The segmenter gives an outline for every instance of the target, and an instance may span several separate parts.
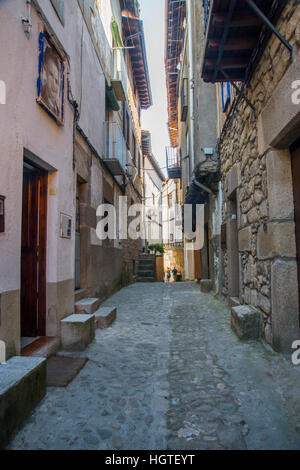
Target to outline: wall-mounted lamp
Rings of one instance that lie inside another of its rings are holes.
[[[29,39],[31,35],[32,26],[31,17],[31,0],[27,0],[26,2],[27,10],[27,18],[23,17],[21,21],[22,21],[23,26],[25,35]]]

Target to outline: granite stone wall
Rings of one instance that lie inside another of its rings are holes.
[[[231,196],[235,194],[237,201],[237,217],[239,264],[239,302],[254,306],[260,310],[262,319],[262,334],[269,343],[274,345],[274,325],[273,316],[276,275],[272,273],[280,260],[294,260],[296,256],[294,214],[290,214],[280,220],[272,214],[271,206],[273,197],[280,198],[282,194],[279,177],[274,188],[274,157],[271,146],[261,145],[261,115],[273,96],[276,88],[284,78],[291,65],[290,53],[274,34],[270,40],[246,90],[247,99],[255,106],[255,113],[245,101],[241,100],[229,125],[220,145],[223,195],[225,195],[223,203],[223,221],[227,221]],[[277,27],[281,33],[295,48],[295,60],[299,60],[300,42],[300,8],[296,1],[292,0],[287,2]],[[228,244],[223,253],[223,293],[227,294],[231,274],[228,267],[228,257],[234,248]],[[290,172],[290,155],[282,165],[282,185]],[[286,187],[292,188],[291,178]]]

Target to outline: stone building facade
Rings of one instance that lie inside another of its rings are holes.
[[[300,105],[292,97],[296,81],[299,77],[300,63],[300,8],[298,2],[290,0],[281,9],[275,25],[277,29],[293,49],[293,60],[290,51],[273,33],[264,45],[261,56],[244,88],[244,98],[231,87],[231,101],[227,113],[222,113],[222,99],[219,91],[221,85],[217,84],[219,100],[219,130],[223,201],[222,208],[223,230],[221,259],[222,271],[222,292],[229,300],[232,305],[245,304],[259,310],[261,319],[261,335],[277,350],[290,353],[293,341],[299,339],[299,280],[297,270],[299,263],[299,249],[296,245],[296,233],[299,233],[298,206],[296,206],[299,176],[295,162],[300,134]]]

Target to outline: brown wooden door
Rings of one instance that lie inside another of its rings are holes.
[[[295,212],[296,234],[297,255],[298,269],[298,279],[299,301],[300,306],[300,141],[298,141],[292,150],[292,172],[293,180],[294,200]]]
[[[21,336],[28,337],[45,336],[46,330],[45,324],[46,302],[46,231],[47,209],[47,173],[40,170],[29,165],[24,164],[23,189],[22,230],[21,273]]]

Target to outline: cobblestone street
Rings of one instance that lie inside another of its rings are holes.
[[[84,353],[71,355],[90,358],[87,365],[67,388],[48,388],[46,396],[10,445],[9,449],[37,449],[144,450],[245,449],[300,449],[300,367],[293,366],[286,358],[273,352],[260,342],[241,343],[230,330],[230,312],[226,305],[210,295],[200,293],[198,285],[190,283],[167,284],[153,283],[139,283],[124,289],[105,302],[105,306],[118,306],[118,319],[108,331],[97,330],[95,340]]]

